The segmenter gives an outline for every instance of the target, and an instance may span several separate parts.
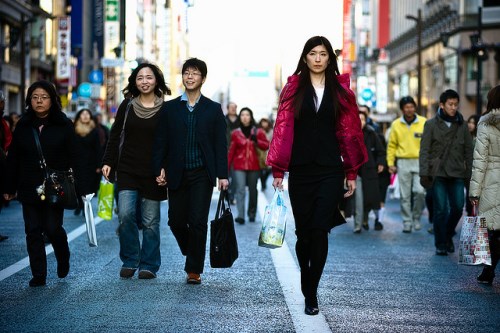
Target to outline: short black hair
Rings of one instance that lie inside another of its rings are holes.
[[[447,100],[451,99],[455,99],[460,100],[459,95],[455,90],[449,89],[447,90],[445,90],[440,96],[440,103],[446,103]]]
[[[412,104],[416,107],[417,106],[415,100],[410,96],[405,96],[401,98],[399,103],[400,109],[401,110],[403,110],[403,107],[407,104]]]
[[[207,74],[207,66],[205,62],[197,58],[191,58],[187,60],[186,60],[182,68],[182,73],[188,69],[189,68],[194,68],[200,71],[202,78],[206,78]]]

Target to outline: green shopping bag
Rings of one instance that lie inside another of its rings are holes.
[[[114,184],[109,182],[103,177],[101,180],[98,195],[98,204],[97,215],[105,220],[111,220],[113,215],[114,193]]]

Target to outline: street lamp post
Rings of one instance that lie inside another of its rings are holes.
[[[419,113],[420,114],[424,115],[424,111],[421,105],[422,89],[422,63],[421,65],[422,59],[422,22],[421,9],[418,9],[417,17],[410,15],[405,15],[406,19],[412,20],[416,22],[417,36],[417,86],[418,84],[417,91],[417,101]]]

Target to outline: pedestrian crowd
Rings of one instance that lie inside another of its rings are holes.
[[[102,115],[87,108],[78,111],[72,122],[62,110],[61,100],[53,84],[45,80],[36,81],[27,90],[24,113],[19,117],[15,111],[0,120],[0,211],[12,198],[21,201],[32,277],[28,284],[33,287],[46,285],[47,269],[45,243],[50,242],[54,249],[59,279],[66,277],[70,269],[70,254],[66,231],[63,226],[64,206],[49,204],[43,191],[46,179],[40,164],[44,162],[53,169],[74,171],[78,196],[98,192],[102,178],[115,184],[118,220],[119,256],[122,262],[119,274],[121,278],[155,279],[161,265],[160,242],[160,202],[168,200],[168,224],[185,259],[186,284],[200,284],[204,268],[210,204],[214,187],[228,191],[230,203],[236,206],[235,222],[243,225],[257,220],[258,188],[266,192],[269,175],[275,190],[281,191],[286,175],[295,225],[296,242],[295,249],[301,273],[301,284],[306,314],[315,315],[319,313],[318,287],[328,255],[328,236],[332,228],[346,223],[351,216],[355,234],[370,230],[370,212],[375,216],[371,226],[378,232],[384,229],[384,207],[391,179],[398,176],[402,233],[409,234],[422,230],[422,213],[427,209],[437,255],[442,256],[455,252],[454,236],[465,207],[467,216],[476,211],[486,218],[493,265],[485,267],[477,281],[491,285],[500,256],[500,85],[490,90],[486,110],[482,116],[474,115],[465,120],[459,109],[460,97],[455,90],[445,90],[439,97],[439,105],[434,116],[428,119],[418,113],[419,106],[410,95],[399,99],[401,115],[386,128],[374,121],[367,105],[357,105],[348,74],[340,74],[336,54],[327,38],[315,35],[305,43],[296,68],[281,92],[276,116],[256,120],[252,109],[246,105],[238,111],[237,103],[228,102],[225,115],[220,104],[203,95],[201,91],[208,74],[206,62],[196,58],[187,59],[182,66],[183,94],[165,102],[171,92],[160,69],[155,64],[144,62],[133,70],[123,91],[124,99],[119,106],[111,130],[103,124]],[[5,96],[0,90],[0,113],[5,111]],[[85,203],[80,199],[74,214],[81,215]],[[0,234],[0,242],[9,237]]]

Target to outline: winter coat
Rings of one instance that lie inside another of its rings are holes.
[[[500,109],[494,109],[480,118],[477,129],[477,137],[473,157],[472,177],[470,183],[469,196],[479,198],[478,214],[486,218],[487,227],[491,230],[500,230]]]
[[[380,209],[380,203],[381,201],[379,187],[379,182],[378,165],[386,165],[386,153],[383,145],[374,129],[368,125],[363,128],[364,142],[367,150],[368,160],[359,170],[358,174],[362,179],[362,185],[364,208],[367,210],[376,209]]]
[[[246,137],[240,128],[238,128],[231,133],[231,142],[228,154],[228,163],[229,169],[232,165],[234,170],[255,171],[260,170],[259,157],[256,150],[256,146],[262,150],[267,150],[269,146],[269,142],[264,131],[262,129],[252,128],[252,134],[256,132],[256,136],[257,142],[255,142],[249,138]]]
[[[339,82],[348,94],[348,100],[340,99],[341,110],[339,114],[339,118],[336,123],[336,136],[339,144],[343,166],[347,179],[352,180],[356,179],[358,168],[367,161],[367,154],[363,139],[359,117],[359,113],[354,94],[349,87],[350,80],[348,74],[342,74],[337,77]],[[272,167],[272,173],[275,178],[283,178],[284,172],[288,170],[291,157],[294,135],[294,101],[293,97],[298,89],[299,81],[299,75],[291,75],[288,80],[280,95],[277,117],[274,129],[273,138],[271,142],[266,163]]]
[[[13,134],[13,138],[6,161],[5,193],[14,195],[17,191],[17,197],[20,202],[33,204],[41,201],[35,189],[42,184],[44,180],[44,173],[41,167],[40,160],[33,132],[34,120],[36,116],[33,111],[28,111],[20,119]],[[50,110],[48,117],[48,124],[44,126],[42,130],[39,134],[39,138],[45,160],[48,167],[57,170],[67,170],[71,167],[76,173],[76,182],[78,188],[79,180],[79,175],[76,167],[76,162],[78,153],[75,142],[75,134],[73,124],[66,116],[63,112]]]
[[[80,171],[79,192],[83,194],[97,193],[100,177],[101,179],[101,174],[95,171],[100,167],[103,153],[101,149],[97,128],[93,128],[87,133],[80,133],[76,132],[76,140],[77,148],[79,152],[77,162],[77,166]]]
[[[469,179],[471,175],[472,165],[472,138],[467,126],[461,115],[457,113],[462,121],[452,123],[449,128],[444,120],[438,115],[426,122],[425,124],[420,146],[419,166],[420,170],[419,172],[420,176],[435,176],[451,178],[456,178]],[[431,174],[432,167],[431,163],[433,159],[439,157],[446,148],[446,146],[451,141],[451,146],[446,157],[442,162],[439,169],[435,175]],[[456,130],[455,138],[451,137]]]

